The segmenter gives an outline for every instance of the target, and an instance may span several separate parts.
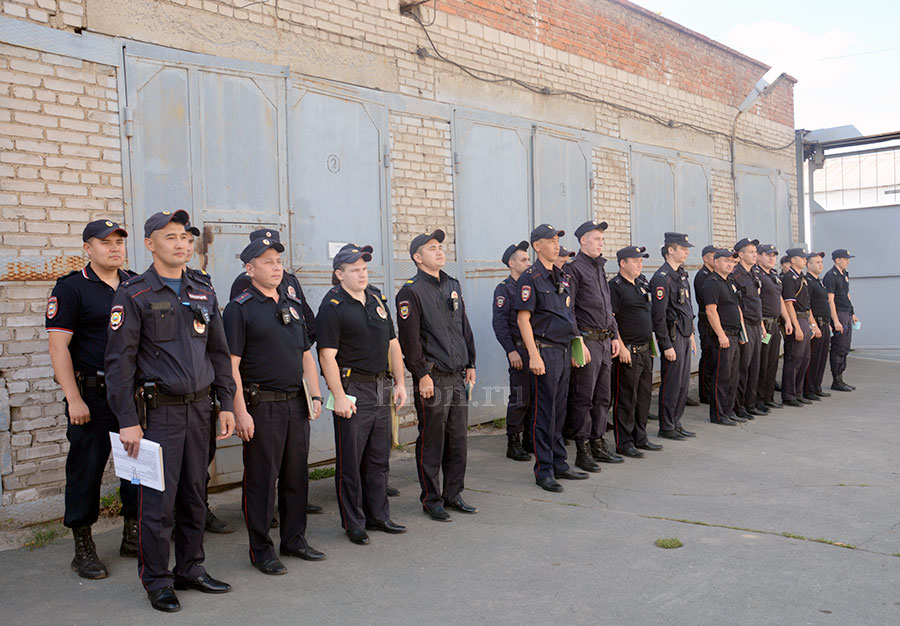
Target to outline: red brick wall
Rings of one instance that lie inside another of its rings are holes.
[[[739,106],[752,87],[767,70],[767,66],[625,0],[537,0],[533,2],[505,0],[438,0],[437,9],[580,56],[733,106]],[[773,121],[793,127],[793,93],[789,86],[782,86],[760,103],[757,113]]]

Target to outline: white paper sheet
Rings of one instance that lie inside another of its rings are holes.
[[[165,491],[163,457],[161,447],[159,443],[141,438],[138,458],[129,457],[120,440],[118,433],[109,432],[116,476],[159,491]]]

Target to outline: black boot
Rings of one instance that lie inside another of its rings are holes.
[[[518,461],[529,461],[532,457],[522,448],[521,433],[514,433],[512,434],[508,434],[508,445],[506,453],[507,458]]]
[[[217,517],[208,507],[205,524],[205,531],[217,534],[229,534],[234,532],[235,528],[231,525]]]
[[[122,539],[120,547],[120,556],[128,558],[137,558],[139,555],[138,530],[138,523],[136,518],[125,517],[124,522]]]
[[[73,571],[77,572],[80,577],[94,580],[108,577],[108,572],[105,566],[98,558],[95,545],[93,541],[90,526],[85,526],[73,529],[73,533],[75,544],[75,557],[71,563],[71,567]]]
[[[832,390],[847,392],[853,391],[854,388],[848,385],[842,380],[842,375],[833,376],[833,381],[831,387]]]
[[[625,458],[610,450],[605,440],[602,437],[598,439],[592,439],[590,442],[590,450],[595,461],[609,463],[623,463]]]
[[[576,454],[576,458],[575,465],[580,468],[588,472],[596,473],[601,471],[600,467],[596,462],[593,457],[587,440],[575,440]]]

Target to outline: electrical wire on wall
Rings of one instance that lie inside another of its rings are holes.
[[[424,3],[416,3],[402,13],[417,22],[422,29],[429,44],[432,52],[422,46],[415,52],[421,59],[431,57],[453,66],[472,78],[483,82],[496,84],[503,83],[510,83],[537,94],[549,96],[568,96],[584,102],[604,105],[616,110],[629,113],[652,121],[669,128],[684,128],[708,135],[721,138],[729,142],[735,140],[744,144],[770,151],[786,150],[795,144],[795,138],[783,145],[772,145],[739,136],[733,138],[731,134],[691,123],[665,118],[655,114],[632,107],[607,100],[568,90],[553,89],[545,86],[536,85],[517,77],[469,67],[446,56],[440,51],[432,38],[427,25],[410,9]]]

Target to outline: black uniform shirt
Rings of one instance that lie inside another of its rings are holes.
[[[643,275],[639,275],[633,284],[619,274],[609,282],[612,310],[616,318],[621,339],[627,345],[642,345],[650,342],[652,332],[651,299],[649,288],[649,283]]]
[[[612,313],[607,275],[605,271],[606,259],[602,257],[592,258],[580,250],[571,262],[566,265],[565,271],[570,277],[570,289],[574,306],[573,310],[578,328],[586,330],[612,330],[614,337],[618,335],[615,318]]]
[[[365,291],[366,302],[365,306],[338,285],[326,293],[320,306],[317,319],[318,339],[318,348],[337,348],[336,360],[340,368],[349,368],[360,373],[375,374],[387,371],[389,367],[389,342],[396,337],[385,297],[374,287],[367,287]]]
[[[159,384],[163,392],[174,395],[189,395],[212,384],[223,411],[232,411],[235,388],[227,342],[214,290],[188,273],[183,273],[180,295],[167,287],[152,265],[146,272],[121,284],[115,295],[109,318],[108,342],[105,359],[107,394],[110,406],[123,428],[139,424],[133,396],[135,384],[148,382]]]
[[[848,271],[840,272],[835,265],[824,275],[823,282],[828,292],[834,294],[835,307],[837,311],[854,313],[853,305],[849,298],[849,286],[850,280]]]
[[[532,312],[531,321],[534,338],[566,347],[579,334],[572,307],[572,301],[567,275],[555,266],[548,271],[539,259],[521,275],[518,281],[518,292],[513,305],[514,311],[527,310]]]
[[[738,290],[733,281],[724,279],[717,273],[712,273],[704,285],[703,301],[708,305],[716,305],[722,328],[726,330],[735,331],[741,331],[741,311],[740,311]]]
[[[804,276],[798,273],[792,268],[789,272],[785,273],[782,278],[783,288],[783,298],[785,302],[793,302],[795,311],[797,314],[809,312],[810,306],[810,298],[808,285]]]
[[[93,375],[104,369],[104,355],[107,344],[107,329],[115,290],[97,276],[89,263],[82,270],[74,271],[58,279],[47,304],[45,326],[48,332],[64,332],[73,335],[68,346],[75,371],[88,375]],[[119,279],[123,282],[134,276],[133,272],[119,270]]]
[[[731,277],[738,290],[740,297],[740,305],[746,324],[760,324],[762,317],[761,283],[759,277],[753,273],[752,268],[749,272],[739,262],[732,273]]]
[[[807,272],[805,276],[809,288],[811,309],[814,317],[823,318],[830,320],[831,316],[827,290],[822,279]]]
[[[761,290],[762,312],[763,317],[768,318],[778,318],[781,314],[782,281],[777,272],[774,268],[767,272],[757,265],[754,269],[761,280]]]
[[[708,268],[705,265],[696,273],[693,284],[694,290],[694,295],[698,305],[698,315],[705,315],[705,304],[702,299],[703,287],[704,282],[709,278],[709,276],[714,272]]]
[[[653,327],[661,351],[674,347],[670,335],[669,328],[674,324],[678,333],[685,337],[689,337],[693,332],[693,311],[691,301],[691,293],[688,274],[682,265],[676,272],[667,261],[655,272],[650,282],[651,287]]]
[[[516,350],[516,342],[521,342],[521,336],[517,322],[517,315],[513,308],[513,303],[518,294],[517,281],[509,276],[495,287],[492,310],[492,325],[496,338],[507,354]]]
[[[296,392],[302,389],[303,366],[302,361],[303,354],[311,345],[307,337],[301,314],[301,304],[299,300],[278,291],[279,301],[264,295],[253,284],[225,307],[224,326],[231,354],[241,357],[240,370],[242,381],[245,385],[254,383],[265,389],[286,392]]]
[[[443,373],[461,372],[465,368],[474,368],[476,355],[473,336],[466,314],[459,282],[440,270],[438,279],[420,269],[414,277],[406,281],[396,296],[398,315],[398,337],[407,368],[416,380],[430,373],[434,369]]]
[[[316,342],[317,338],[316,331],[316,317],[308,304],[301,286],[296,276],[289,272],[285,271],[280,285],[278,290],[289,296],[298,299],[301,303],[301,312],[304,322],[307,336],[311,344]],[[230,294],[230,300],[234,300],[240,294],[251,286],[252,282],[246,272],[242,272],[235,279],[231,287]]]

